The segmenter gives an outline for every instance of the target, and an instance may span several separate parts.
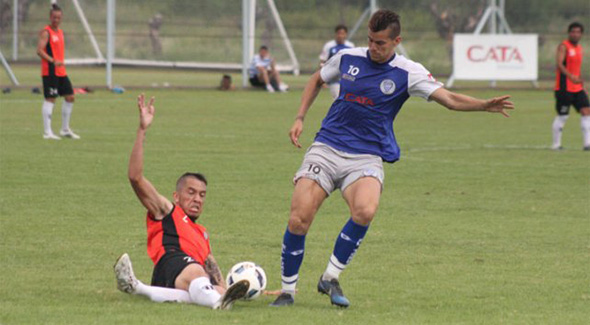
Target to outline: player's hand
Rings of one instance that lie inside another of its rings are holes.
[[[505,111],[509,109],[514,109],[514,105],[513,102],[507,100],[512,96],[506,95],[504,96],[498,97],[490,99],[485,102],[484,107],[485,111],[495,113],[500,113],[506,117],[509,117],[509,114]]]
[[[574,84],[582,84],[583,82],[583,81],[580,76],[578,76],[572,75],[570,79]]]
[[[295,120],[295,121],[289,132],[289,136],[292,143],[294,145],[299,148],[301,148],[301,145],[298,140],[303,130],[303,123],[302,119],[299,118]]]
[[[143,93],[138,96],[138,105],[140,116],[140,129],[146,130],[151,124],[153,120],[155,112],[154,102],[156,98],[152,96],[146,105],[144,93]]]
[[[64,65],[63,61],[58,60],[54,60],[53,63],[56,67],[64,66]]]

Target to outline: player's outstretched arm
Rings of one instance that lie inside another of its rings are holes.
[[[172,203],[167,199],[158,193],[154,187],[143,175],[143,144],[146,132],[153,120],[155,111],[154,102],[155,98],[153,96],[148,103],[145,103],[144,94],[138,95],[138,105],[140,116],[140,122],[134,146],[130,157],[128,173],[129,180],[138,198],[148,211],[155,219],[159,220],[163,219],[172,208]]]
[[[508,95],[497,97],[491,99],[485,100],[474,98],[466,95],[455,93],[441,87],[435,91],[430,95],[430,99],[433,100],[449,109],[457,111],[486,111],[492,113],[499,113],[509,118],[509,115],[506,110],[514,109],[514,104],[507,100],[511,97]]]
[[[303,130],[303,122],[306,114],[318,95],[324,82],[320,75],[320,70],[313,74],[306,85],[301,98],[301,103],[296,117],[294,123],[289,132],[289,136],[291,140],[292,144],[301,149],[301,145],[298,140]]]
[[[205,270],[206,272],[209,276],[212,284],[215,285],[219,286],[225,289],[227,289],[227,285],[219,267],[215,259],[212,254],[209,254],[209,255],[205,261]]]

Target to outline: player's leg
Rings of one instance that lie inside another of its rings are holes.
[[[569,112],[570,102],[567,92],[563,91],[555,91],[556,104],[555,108],[558,115],[554,119],[552,126],[552,136],[553,140],[551,149],[558,150],[562,149],[561,141],[563,129],[567,120],[569,116]]]
[[[48,76],[42,77],[44,93],[44,97],[45,99],[42,106],[42,116],[44,128],[44,133],[43,138],[45,139],[60,140],[60,138],[53,133],[51,126],[51,122],[52,114],[55,103],[55,101],[58,96],[58,85],[56,77]]]
[[[176,302],[191,303],[192,301],[187,291],[183,290],[145,285],[135,277],[132,265],[129,256],[125,252],[117,261],[114,266],[114,270],[117,278],[117,285],[119,290],[126,293],[145,296],[155,302]]]
[[[381,182],[378,178],[372,177],[362,177],[350,185],[344,190],[343,195],[350,209],[351,217],[344,226],[337,238],[325,272],[321,277],[318,283],[318,291],[330,296],[332,304],[344,307],[349,307],[349,302],[343,293],[339,283],[339,275],[351,261],[364,238],[370,224],[374,217],[378,207],[382,186]]]
[[[271,93],[275,92],[275,91],[271,84],[270,79],[269,73],[265,67],[257,67],[258,73],[258,79],[264,82],[266,90]]]
[[[193,303],[215,309],[230,309],[234,302],[246,296],[250,283],[246,280],[239,281],[233,284],[230,288],[226,289],[219,286],[214,286],[211,282],[209,276],[201,265],[187,259],[188,255],[182,259],[188,263],[176,278],[174,282],[175,288],[188,291],[189,296]]]
[[[590,151],[590,103],[586,92],[583,90],[576,94],[576,97],[574,101],[574,105],[581,115],[581,129],[583,137],[583,150]]]
[[[70,125],[70,121],[73,109],[75,99],[72,85],[68,77],[59,78],[59,88],[60,96],[64,96],[64,100],[62,104],[62,127],[60,131],[61,136],[73,139],[80,139],[80,136],[76,134],[71,130]]]
[[[274,82],[277,86],[279,91],[284,92],[285,92],[289,89],[288,85],[282,82],[280,76],[278,69],[276,69],[275,64],[273,61],[270,72],[271,76],[271,81],[275,81]]]
[[[281,258],[282,283],[281,294],[270,306],[283,306],[293,304],[299,270],[303,260],[305,245],[305,238],[316,213],[327,196],[326,192],[316,181],[306,178],[302,178],[297,181],[292,198],[288,226],[283,238]]]

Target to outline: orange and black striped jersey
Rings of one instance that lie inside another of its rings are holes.
[[[576,76],[581,76],[581,70],[583,54],[583,50],[581,44],[573,45],[569,40],[565,40],[561,43],[566,46],[566,52],[565,57],[563,63],[567,71]],[[556,91],[563,90],[574,93],[578,92],[583,90],[583,84],[576,84],[572,82],[569,78],[558,69],[556,69],[556,74],[555,89]]]
[[[155,220],[153,216],[148,212],[146,220],[148,237],[147,248],[148,254],[155,265],[166,252],[175,251],[182,251],[191,257],[203,266],[211,251],[209,241],[209,236],[205,227],[196,223],[189,217],[185,213],[180,207],[174,205],[173,210],[161,220]]]
[[[60,28],[56,31],[51,28],[48,24],[44,29],[48,32],[49,38],[45,50],[47,54],[55,60],[59,61],[64,62],[65,54],[65,44],[63,32]],[[67,76],[66,71],[65,65],[60,66],[56,66],[52,63],[44,59],[41,59],[41,64],[42,76],[55,76],[62,77]]]

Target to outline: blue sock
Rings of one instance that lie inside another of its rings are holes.
[[[327,268],[322,278],[325,280],[337,279],[344,268],[349,264],[361,243],[368,229],[368,226],[363,226],[356,223],[350,218],[343,228],[336,241],[333,253],[329,260]]]
[[[298,273],[304,257],[305,235],[297,235],[293,234],[287,229],[284,236],[282,249],[281,260],[282,282],[282,291],[294,294],[297,280],[298,280]]]

